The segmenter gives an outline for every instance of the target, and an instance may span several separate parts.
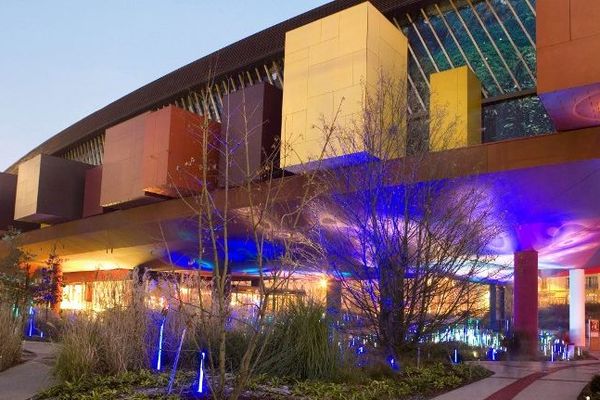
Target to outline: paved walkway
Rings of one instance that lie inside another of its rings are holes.
[[[437,397],[433,400],[530,400],[575,400],[581,391],[595,374],[600,374],[600,361],[596,360],[549,363],[533,362],[480,362],[479,364],[494,372],[493,376],[458,389]]]
[[[27,361],[0,373],[0,400],[23,400],[28,399],[40,391],[52,385],[53,379],[51,371],[54,358],[55,345],[50,343],[25,341],[23,343],[23,349],[27,352],[31,353],[31,357],[24,357]]]

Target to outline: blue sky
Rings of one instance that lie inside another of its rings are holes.
[[[78,0],[40,0],[18,1],[0,1],[0,144],[0,170],[4,170],[28,151],[59,131],[114,100],[151,81],[177,68],[256,32],[327,2],[323,0],[256,0],[252,1],[234,0],[161,0],[128,1],[122,0],[84,1]]]

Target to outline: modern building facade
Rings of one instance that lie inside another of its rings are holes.
[[[185,226],[191,212],[184,199],[198,189],[182,171],[208,141],[213,144],[224,131],[242,131],[247,121],[240,112],[251,104],[253,132],[251,145],[232,154],[235,163],[249,162],[258,172],[266,157],[276,155],[283,180],[306,169],[325,168],[376,156],[367,149],[347,155],[342,146],[322,163],[313,163],[324,138],[313,127],[321,115],[331,115],[343,98],[346,116],[359,114],[365,91],[381,71],[405,84],[407,103],[405,136],[429,137],[430,152],[443,154],[457,161],[447,172],[449,176],[486,181],[510,227],[493,245],[499,262],[511,266],[514,278],[492,283],[513,288],[515,329],[534,338],[537,334],[538,285],[545,294],[554,275],[570,274],[568,293],[571,300],[571,337],[577,345],[585,345],[585,280],[596,276],[600,262],[600,102],[600,4],[583,0],[377,0],[338,0],[283,22],[200,59],[134,91],[68,127],[32,150],[0,176],[0,229],[13,225],[23,230],[22,243],[42,263],[54,246],[64,259],[65,309],[100,309],[99,296],[107,282],[127,280],[133,267],[161,270],[167,263],[156,238],[170,244],[171,252],[183,254],[176,260],[183,275],[192,268],[186,251],[194,248]],[[442,146],[416,122],[444,107],[455,124],[450,139]],[[233,275],[236,296],[252,296],[252,251],[239,244],[239,267]],[[233,185],[243,180],[242,172],[225,177],[218,171],[223,162],[216,154],[206,154],[212,190],[220,191],[226,180]],[[318,277],[298,282],[289,293],[324,289]],[[200,135],[199,126],[209,127],[210,135]],[[495,285],[489,299],[497,299]]]

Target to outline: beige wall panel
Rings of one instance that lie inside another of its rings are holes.
[[[284,79],[285,83],[283,99],[281,166],[293,172],[312,167],[305,164],[318,159],[323,151],[324,138],[321,128],[321,119],[331,123],[339,107],[340,113],[337,122],[342,130],[360,120],[367,88],[376,86],[382,71],[385,75],[406,83],[407,49],[407,40],[397,28],[370,3],[365,2],[286,33]],[[338,158],[347,155],[349,149],[354,153],[365,153],[366,149],[341,143],[332,143],[326,157],[328,159]],[[363,143],[356,138],[351,138],[346,142]]]
[[[18,168],[15,210],[14,218],[17,220],[37,213],[38,194],[41,162],[42,155],[39,155],[20,164]]]

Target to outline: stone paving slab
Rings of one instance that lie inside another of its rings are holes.
[[[49,387],[55,382],[52,373],[52,368],[56,347],[53,343],[23,341],[23,351],[31,353],[29,360],[0,373],[0,400],[27,400],[40,391]]]
[[[575,400],[583,388],[592,378],[596,374],[600,374],[600,362],[596,360],[551,363],[535,362],[478,362],[483,366],[494,372],[493,376],[436,397],[434,400],[522,400]]]
[[[512,378],[500,378],[493,376],[479,381],[436,397],[434,400],[463,400],[470,399],[468,400],[484,399],[501,389],[517,380]]]

